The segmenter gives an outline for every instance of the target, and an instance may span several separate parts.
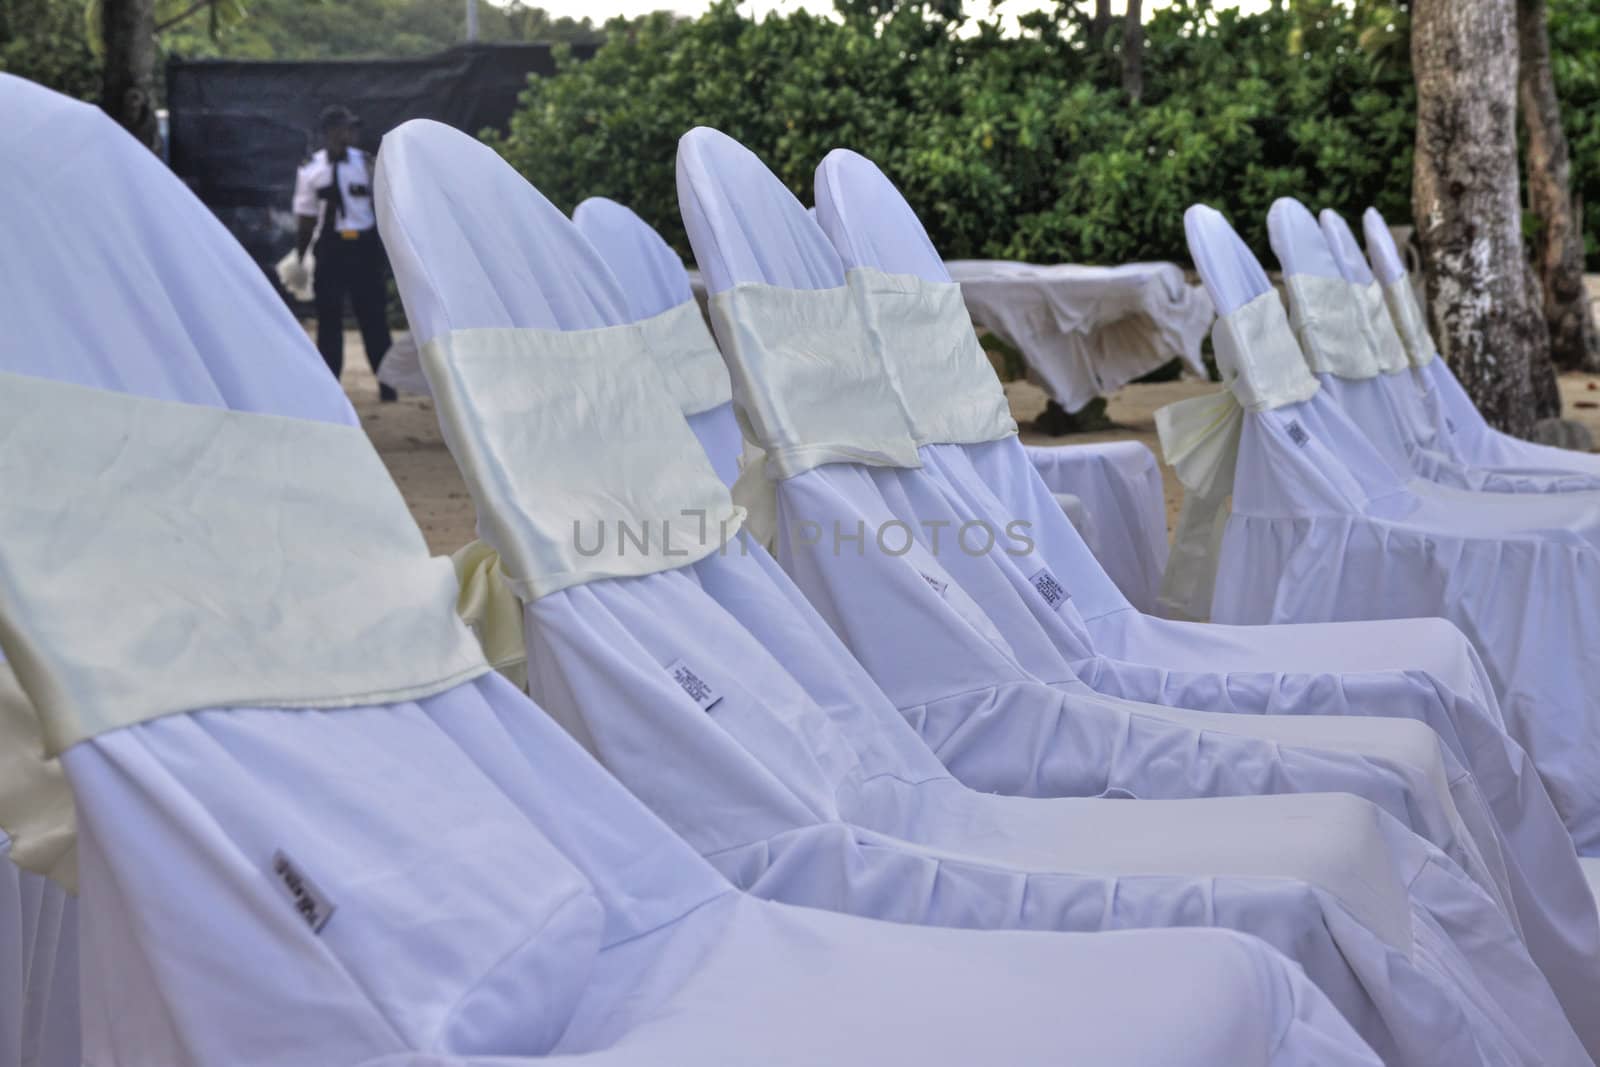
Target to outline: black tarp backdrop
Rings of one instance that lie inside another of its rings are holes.
[[[310,61],[170,60],[166,69],[170,165],[263,267],[272,264],[293,245],[294,224],[290,208],[296,167],[317,144],[317,117],[324,106],[337,103],[351,107],[363,120],[361,147],[377,152],[382,134],[410,118],[432,118],[474,135],[486,128],[505,129],[528,76],[553,74],[556,66],[550,44],[464,45],[430,56],[402,59]],[[572,45],[575,58],[591,57],[596,45]]]

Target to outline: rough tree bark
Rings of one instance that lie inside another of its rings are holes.
[[[155,0],[101,0],[101,28],[105,48],[101,100],[102,109],[143,143],[154,150],[159,145],[159,132],[154,103],[155,51]]]
[[[1089,37],[1094,46],[1103,49],[1112,24],[1112,18],[1110,0],[1095,0],[1095,9],[1089,25],[1090,32]]]
[[[1530,351],[1530,383],[1532,388],[1536,425],[1544,420],[1559,419],[1562,413],[1562,404],[1557,375],[1557,368],[1551,357],[1549,325],[1540,315],[1534,314],[1531,323],[1532,329]],[[1530,306],[1536,310],[1543,305],[1543,288],[1533,263],[1524,260],[1524,279]],[[1535,438],[1540,437],[1536,429]]]
[[[1528,299],[1521,231],[1516,119],[1518,48],[1514,0],[1415,0],[1412,9],[1412,58],[1418,105],[1413,200],[1435,338],[1441,351],[1484,416],[1498,428],[1525,438],[1532,431],[1535,407],[1529,364],[1543,318]]]
[[[1552,359],[1560,367],[1600,370],[1600,339],[1596,333],[1583,277],[1584,253],[1582,232],[1571,191],[1569,154],[1550,62],[1546,0],[1518,0],[1519,72],[1519,102],[1526,132],[1526,171],[1529,207],[1542,223],[1532,251],[1543,292],[1543,310],[1549,329]]]
[[[1122,85],[1131,100],[1137,102],[1142,97],[1143,81],[1143,58],[1144,38],[1142,22],[1142,0],[1128,0],[1124,23],[1122,43]]]

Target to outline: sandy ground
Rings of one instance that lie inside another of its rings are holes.
[[[354,333],[347,335],[343,385],[361,417],[362,424],[391,472],[434,552],[448,554],[476,537],[474,508],[440,434],[431,400],[406,395],[391,405],[378,403],[376,382],[361,355],[360,340]],[[1061,438],[1024,434],[1026,443],[1065,446],[1099,441],[1135,439],[1160,455],[1153,418],[1154,410],[1168,403],[1216,389],[1212,383],[1179,381],[1126,387],[1108,398],[1108,415],[1119,428]],[[1584,423],[1600,441],[1600,376],[1571,374],[1561,378],[1565,417]],[[1046,405],[1045,393],[1033,385],[1018,381],[1005,386],[1015,416],[1020,422],[1034,418]],[[1163,464],[1169,531],[1174,525],[1182,489]]]

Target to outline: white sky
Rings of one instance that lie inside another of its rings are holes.
[[[710,0],[534,0],[534,6],[541,6],[555,16],[589,17],[597,22],[616,15],[635,16],[658,10],[669,10],[686,15],[697,15],[709,8]],[[740,0],[739,9],[747,15],[762,15],[773,11],[784,12],[805,9],[820,13],[833,10],[831,0]],[[1002,0],[998,7],[1004,15],[1012,17],[1032,11],[1051,8],[1051,0]],[[1218,7],[1238,7],[1250,11],[1266,10],[1270,0],[1220,0]],[[967,10],[975,16],[985,11],[984,0],[967,0]],[[1113,0],[1113,12],[1120,13],[1126,8],[1125,0]],[[1146,0],[1145,9],[1166,6],[1163,0]]]

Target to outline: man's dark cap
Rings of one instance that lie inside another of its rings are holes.
[[[319,120],[320,128],[324,131],[338,126],[351,127],[359,125],[360,121],[357,115],[344,105],[335,104],[324,108],[320,113]]]

